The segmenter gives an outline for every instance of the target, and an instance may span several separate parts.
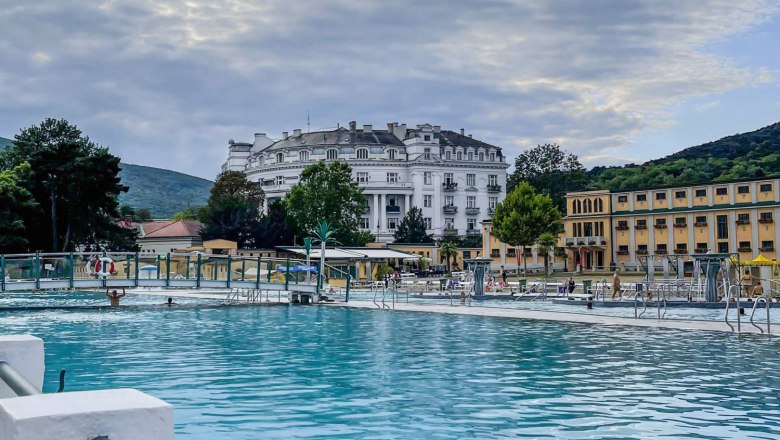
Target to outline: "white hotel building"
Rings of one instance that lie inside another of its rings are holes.
[[[354,178],[362,187],[367,198],[368,210],[362,218],[362,228],[373,233],[379,241],[391,241],[394,230],[410,207],[420,207],[429,230],[434,236],[480,234],[480,222],[489,218],[495,207],[505,196],[508,164],[500,148],[474,139],[461,129],[459,133],[426,124],[407,129],[406,124],[388,123],[387,129],[375,130],[370,124],[358,129],[354,120],[347,128],[303,133],[297,128],[291,136],[285,131],[280,140],[274,141],[262,133],[256,133],[253,144],[230,141],[228,159],[222,170],[244,171],[251,181],[261,181],[268,202],[281,198],[298,182],[302,171],[306,166],[318,161],[344,161],[351,166]]]

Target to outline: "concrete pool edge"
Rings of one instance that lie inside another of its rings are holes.
[[[520,309],[507,309],[473,306],[453,306],[437,304],[403,303],[396,303],[394,309],[383,309],[390,311],[424,312],[476,316],[520,319],[613,326],[627,326],[636,327],[703,331],[736,334],[736,321],[730,321],[735,328],[734,332],[722,321],[667,319],[661,320],[649,318],[640,319],[599,315],[590,315],[562,312]],[[381,310],[371,301],[351,301],[347,303],[324,303],[319,305],[331,307],[345,307]],[[743,319],[741,327],[741,334],[750,334],[761,335],[760,331],[749,323],[748,319]],[[776,335],[763,333],[767,337]]]

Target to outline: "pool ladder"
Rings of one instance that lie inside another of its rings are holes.
[[[770,301],[767,296],[762,295],[755,299],[750,318],[750,324],[757,328],[763,335],[764,331],[759,325],[754,323],[754,316],[758,307],[759,303],[763,301],[765,303],[766,313],[766,333],[771,335],[770,310]]]

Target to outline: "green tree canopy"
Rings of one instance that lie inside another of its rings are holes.
[[[412,207],[406,214],[398,226],[394,234],[394,241],[398,243],[434,243],[433,236],[427,233],[426,226],[422,216],[422,210],[416,207]]]
[[[439,245],[439,250],[441,258],[445,258],[448,272],[452,271],[451,270],[451,258],[457,256],[458,247],[456,243],[451,241],[442,241]]]
[[[183,210],[175,213],[172,218],[174,220],[199,220],[203,215],[206,206],[191,206]]]
[[[255,241],[255,246],[259,248],[273,248],[277,246],[293,244],[294,237],[294,233],[286,212],[284,202],[277,200],[268,205],[268,212],[260,220]]]
[[[526,181],[538,193],[549,195],[556,207],[560,210],[565,210],[565,192],[580,190],[584,187],[587,181],[587,174],[576,155],[565,152],[558,144],[544,144],[528,150],[519,155],[515,161],[515,170],[508,178],[507,192],[511,192],[521,182]]]
[[[543,254],[544,260],[545,274],[548,275],[549,263],[549,256],[555,249],[555,245],[557,244],[558,238],[556,235],[550,232],[543,232],[537,240],[537,244],[539,252]]]
[[[259,183],[248,181],[244,173],[236,171],[225,171],[219,175],[212,189],[207,206],[200,213],[200,219],[203,223],[201,234],[204,239],[213,239],[218,238],[236,241],[239,248],[254,246],[254,241],[260,222],[260,214],[265,196]]]
[[[522,182],[498,205],[492,219],[493,225],[493,235],[501,241],[509,245],[517,248],[517,255],[518,267],[521,259],[524,254],[523,249],[537,243],[542,234],[547,233],[557,235],[561,227],[561,215],[548,195],[537,194],[528,183]],[[527,269],[525,258],[523,258],[524,269]]]
[[[25,216],[24,223],[29,250],[65,251],[75,249],[79,244],[91,243],[95,246],[127,247],[132,245],[132,234],[118,225],[119,209],[117,200],[120,193],[128,190],[119,182],[119,159],[109,153],[108,149],[95,144],[76,127],[65,121],[48,118],[38,125],[24,129],[15,136],[14,145],[0,153],[0,167],[9,169],[26,162],[30,165],[31,174],[23,183],[39,207],[39,211]]]
[[[367,204],[361,188],[352,178],[350,166],[342,162],[333,162],[327,165],[321,161],[305,168],[301,174],[300,182],[293,186],[284,200],[285,209],[299,237],[309,235],[323,219],[337,231],[334,239],[345,246],[363,246],[369,240],[374,239],[371,234],[359,230],[360,217],[367,211]]]
[[[24,163],[11,169],[0,171],[0,253],[6,253],[26,249],[28,245],[26,226],[24,220],[25,214],[35,213],[37,206],[31,195],[24,186],[22,180],[30,174],[29,164]]]

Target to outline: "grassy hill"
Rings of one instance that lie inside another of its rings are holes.
[[[1,137],[0,138],[0,150],[2,150],[12,145],[12,141],[13,140]]]
[[[137,165],[122,163],[120,175],[123,184],[129,186],[130,190],[126,193],[120,195],[120,203],[129,205],[137,209],[142,208],[148,208],[154,218],[168,218],[175,213],[188,207],[206,204],[213,182],[205,179],[169,170]]]
[[[621,167],[596,167],[589,171],[590,187],[597,189],[628,190],[642,188],[678,185],[687,185],[730,180],[757,178],[780,175],[780,123],[776,123],[752,132],[732,135],[715,141],[684,149],[674,154],[638,165],[632,164]]]

